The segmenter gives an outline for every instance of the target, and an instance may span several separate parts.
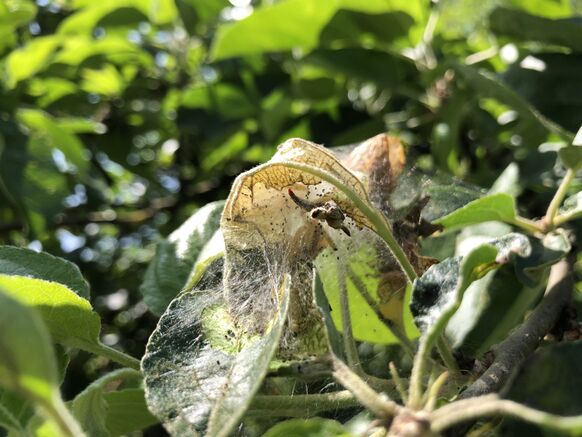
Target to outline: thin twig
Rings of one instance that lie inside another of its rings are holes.
[[[435,408],[438,397],[441,391],[442,387],[448,378],[450,372],[445,371],[433,382],[428,391],[427,400],[425,408],[426,411],[431,411]]]
[[[403,403],[405,404],[408,402],[408,398],[407,393],[402,380],[399,375],[398,371],[394,363],[390,361],[389,368],[392,379],[399,394]]]
[[[337,358],[333,356],[332,360],[333,370],[333,375],[336,380],[347,389],[359,400],[361,404],[367,408],[379,418],[386,419],[396,416],[403,408],[383,394],[380,394],[373,390],[363,379]]]
[[[461,400],[447,405],[437,410],[431,414],[431,431],[439,433],[460,423],[477,419],[482,417],[502,415],[516,418],[550,429],[571,433],[582,434],[582,416],[563,417],[540,411],[526,406],[513,401],[501,399],[495,393],[470,399]]]
[[[535,351],[540,341],[553,327],[563,307],[568,303],[573,287],[573,279],[571,273],[572,260],[568,259],[560,261],[552,267],[545,296],[526,321],[520,326],[507,338],[495,348],[495,360],[483,375],[460,395],[460,400],[500,391],[510,377],[513,372],[517,370],[528,356]]]

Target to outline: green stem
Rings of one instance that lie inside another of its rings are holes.
[[[83,344],[81,348],[82,349],[97,355],[103,356],[112,360],[124,366],[135,370],[140,371],[140,361],[133,357],[115,349],[105,345],[103,343],[99,343],[95,345],[89,344]]]
[[[489,416],[502,415],[516,418],[550,429],[570,433],[580,434],[582,430],[582,415],[566,417],[539,411],[509,400],[500,399],[497,394],[493,394],[454,402],[435,411],[431,416],[431,432],[440,433],[449,428],[463,422]]]
[[[306,164],[289,161],[283,161],[276,163],[283,166],[305,172],[313,175],[333,185],[346,195],[351,202],[364,214],[374,227],[375,231],[385,242],[407,277],[408,281],[412,283],[417,276],[414,268],[393,235],[389,224],[383,215],[377,210],[371,206],[367,198],[363,199],[352,189],[336,177],[328,172]]]
[[[437,342],[436,346],[439,353],[446,367],[453,373],[459,373],[459,368],[457,362],[454,357],[451,349],[449,345],[443,335],[441,335]]]
[[[41,406],[47,414],[57,425],[61,431],[63,437],[83,437],[86,435],[78,423],[62,401],[58,392],[57,392],[53,398],[52,402],[46,402],[43,400],[40,401]]]
[[[569,168],[566,173],[555,194],[548,207],[544,220],[545,224],[550,227],[554,226],[554,220],[557,214],[558,210],[564,199],[567,193],[567,191],[575,176],[577,172],[573,169]]]
[[[355,341],[353,335],[348,293],[346,283],[346,278],[341,269],[345,272],[345,268],[338,268],[337,274],[338,278],[340,304],[340,308],[342,323],[342,335],[345,354],[348,366],[352,368],[356,373],[360,373],[361,369],[359,357]],[[338,263],[338,267],[345,267]]]
[[[543,233],[544,229],[539,225],[535,222],[529,219],[520,216],[516,216],[514,220],[510,222],[512,224],[530,233],[534,234],[539,233]]]
[[[357,407],[360,404],[356,397],[348,390],[320,394],[304,395],[257,395],[253,400],[249,409],[251,414],[255,411],[271,411],[271,413],[279,416],[306,417],[312,416],[320,412]]]
[[[397,369],[394,363],[390,361],[389,368],[392,379],[399,394],[403,403],[406,404],[408,399],[407,393],[404,387],[403,381],[400,377]]]
[[[445,371],[432,383],[430,388],[428,392],[427,401],[425,409],[427,411],[432,411],[435,407],[441,390],[449,375],[449,371]]]

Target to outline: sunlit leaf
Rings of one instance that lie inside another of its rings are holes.
[[[39,37],[33,39],[23,47],[10,53],[6,60],[6,64],[7,76],[6,80],[8,87],[13,88],[21,81],[29,78],[46,67],[49,60],[60,43],[62,39],[58,36],[51,35],[47,36]]]
[[[55,282],[65,285],[81,297],[88,300],[90,297],[89,285],[82,275],[78,267],[74,264],[61,258],[56,257],[45,252],[38,253],[28,249],[9,246],[0,246],[0,274],[23,276]]]

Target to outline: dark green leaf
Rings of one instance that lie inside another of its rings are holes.
[[[148,410],[143,389],[124,389],[105,393],[103,395],[107,408],[106,427],[113,436],[117,436],[126,435],[146,428],[159,422]]]
[[[144,300],[152,312],[159,315],[163,313],[169,303],[185,286],[193,267],[206,243],[210,240],[218,228],[224,202],[220,201],[211,203],[200,209],[166,239],[158,244],[155,257],[151,262],[144,277],[140,290],[144,297]]]
[[[560,149],[558,153],[562,162],[569,168],[576,170],[582,166],[582,126],[578,131],[571,145]]]
[[[66,286],[81,297],[88,300],[90,297],[89,285],[82,275],[78,267],[74,264],[64,259],[56,257],[45,252],[38,253],[28,249],[14,247],[12,246],[0,246],[0,274],[24,276],[60,283]]]
[[[582,372],[580,372],[579,364],[582,359],[582,341],[553,344],[539,349],[533,356],[528,359],[513,382],[510,390],[506,397],[534,408],[556,414],[565,416],[578,415],[582,414],[582,401],[578,389],[582,383]],[[545,431],[524,423],[512,420],[503,422],[502,435],[508,436],[512,435],[555,436],[568,434],[551,431]]]
[[[568,141],[572,139],[572,134],[549,120],[534,109],[513,90],[496,79],[486,72],[481,72],[470,66],[462,65],[457,63],[452,66],[467,83],[472,88],[478,93],[480,97],[487,97],[495,99],[509,106],[514,109],[523,117],[533,123],[538,127],[553,133]]]
[[[262,437],[315,437],[350,436],[341,424],[335,420],[319,418],[312,418],[310,419],[294,419],[285,421],[278,424],[273,427],[266,432]]]
[[[223,307],[222,290],[197,290],[183,294],[172,302],[161,319],[155,332],[150,338],[142,364],[145,377],[146,397],[149,408],[161,420],[168,431],[175,435],[195,435],[199,433],[213,437],[229,435],[237,425],[265,377],[269,364],[279,345],[289,304],[289,286],[287,280],[284,289],[278,291],[282,297],[278,313],[269,330],[264,336],[252,338],[241,344],[237,350],[224,351],[216,348],[217,344],[228,344],[228,331],[236,331],[234,325],[229,328],[228,316]]]
[[[517,39],[541,42],[555,45],[559,45],[570,48],[576,51],[582,51],[582,24],[578,21],[572,18],[564,19],[551,19],[529,14],[523,11],[503,7],[499,7],[492,12],[489,19],[491,29],[493,33]]]
[[[342,48],[340,49],[318,49],[313,51],[302,60],[303,63],[324,68],[333,73],[339,73],[351,79],[371,82],[383,88],[395,90],[407,79],[413,79],[417,73],[413,62],[402,56],[383,51],[360,48]]]
[[[500,221],[512,224],[516,217],[515,200],[512,196],[503,193],[489,195],[473,201],[445,216],[434,221],[434,223],[439,224],[448,229],[461,227],[489,221]]]

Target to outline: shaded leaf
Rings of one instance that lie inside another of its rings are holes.
[[[582,401],[580,397],[578,388],[582,383],[582,372],[580,372],[579,364],[582,359],[582,341],[552,344],[538,349],[535,354],[526,361],[514,380],[506,397],[515,401],[540,410],[564,416],[582,415]],[[555,436],[568,434],[538,429],[531,425],[513,420],[503,422],[501,435],[524,435]]]
[[[183,224],[166,239],[158,244],[154,258],[149,265],[140,288],[146,303],[152,312],[159,315],[163,313],[170,301],[184,288],[195,263],[207,242],[212,238],[219,226],[220,218],[224,205],[223,201],[209,203],[197,211]]]
[[[572,140],[572,134],[553,122],[549,120],[532,107],[525,101],[513,90],[496,79],[488,73],[479,71],[472,67],[456,63],[452,66],[461,76],[465,80],[469,86],[477,91],[481,97],[489,97],[497,100],[509,106],[514,109],[522,116],[534,123],[535,125],[555,134],[563,139]]]
[[[81,297],[88,300],[90,297],[89,285],[82,275],[77,265],[61,258],[56,257],[45,252],[38,253],[28,249],[9,246],[0,246],[0,274],[23,276],[55,282],[65,285]]]
[[[235,428],[261,384],[279,344],[287,316],[290,295],[288,278],[279,290],[274,290],[281,298],[279,309],[268,331],[262,337],[255,337],[239,343],[235,350],[220,350],[216,345],[229,340],[228,331],[236,339],[236,329],[233,325],[229,328],[228,317],[222,308],[223,297],[220,290],[196,290],[184,293],[171,303],[150,339],[142,363],[146,388],[146,400],[151,411],[160,418],[169,432],[175,435],[189,435],[228,436]]]
[[[144,390],[140,388],[128,388],[104,393],[103,397],[107,406],[106,426],[112,436],[119,436],[129,434],[136,431],[144,429],[159,422],[149,411],[146,404]]]
[[[343,48],[339,49],[316,49],[302,59],[302,63],[319,66],[334,73],[340,73],[348,78],[371,82],[383,88],[397,90],[398,86],[416,75],[416,69],[413,62],[400,55],[377,50],[358,48]]]
[[[582,51],[582,24],[574,19],[551,19],[529,14],[529,13],[519,10],[502,7],[498,7],[491,14],[489,18],[490,28],[493,33],[522,40],[536,41],[555,45],[559,45],[570,48],[576,51]]]
[[[84,390],[75,397],[71,404],[73,414],[90,436],[101,437],[115,436],[142,429],[156,422],[155,418],[146,409],[143,390],[136,389],[109,391],[108,386],[113,383],[131,379],[141,379],[138,371],[127,369],[121,369],[105,375],[92,383]],[[120,400],[126,400],[126,405],[118,405]],[[124,418],[123,424],[119,423],[120,415]],[[115,392],[118,397],[111,397]]]

